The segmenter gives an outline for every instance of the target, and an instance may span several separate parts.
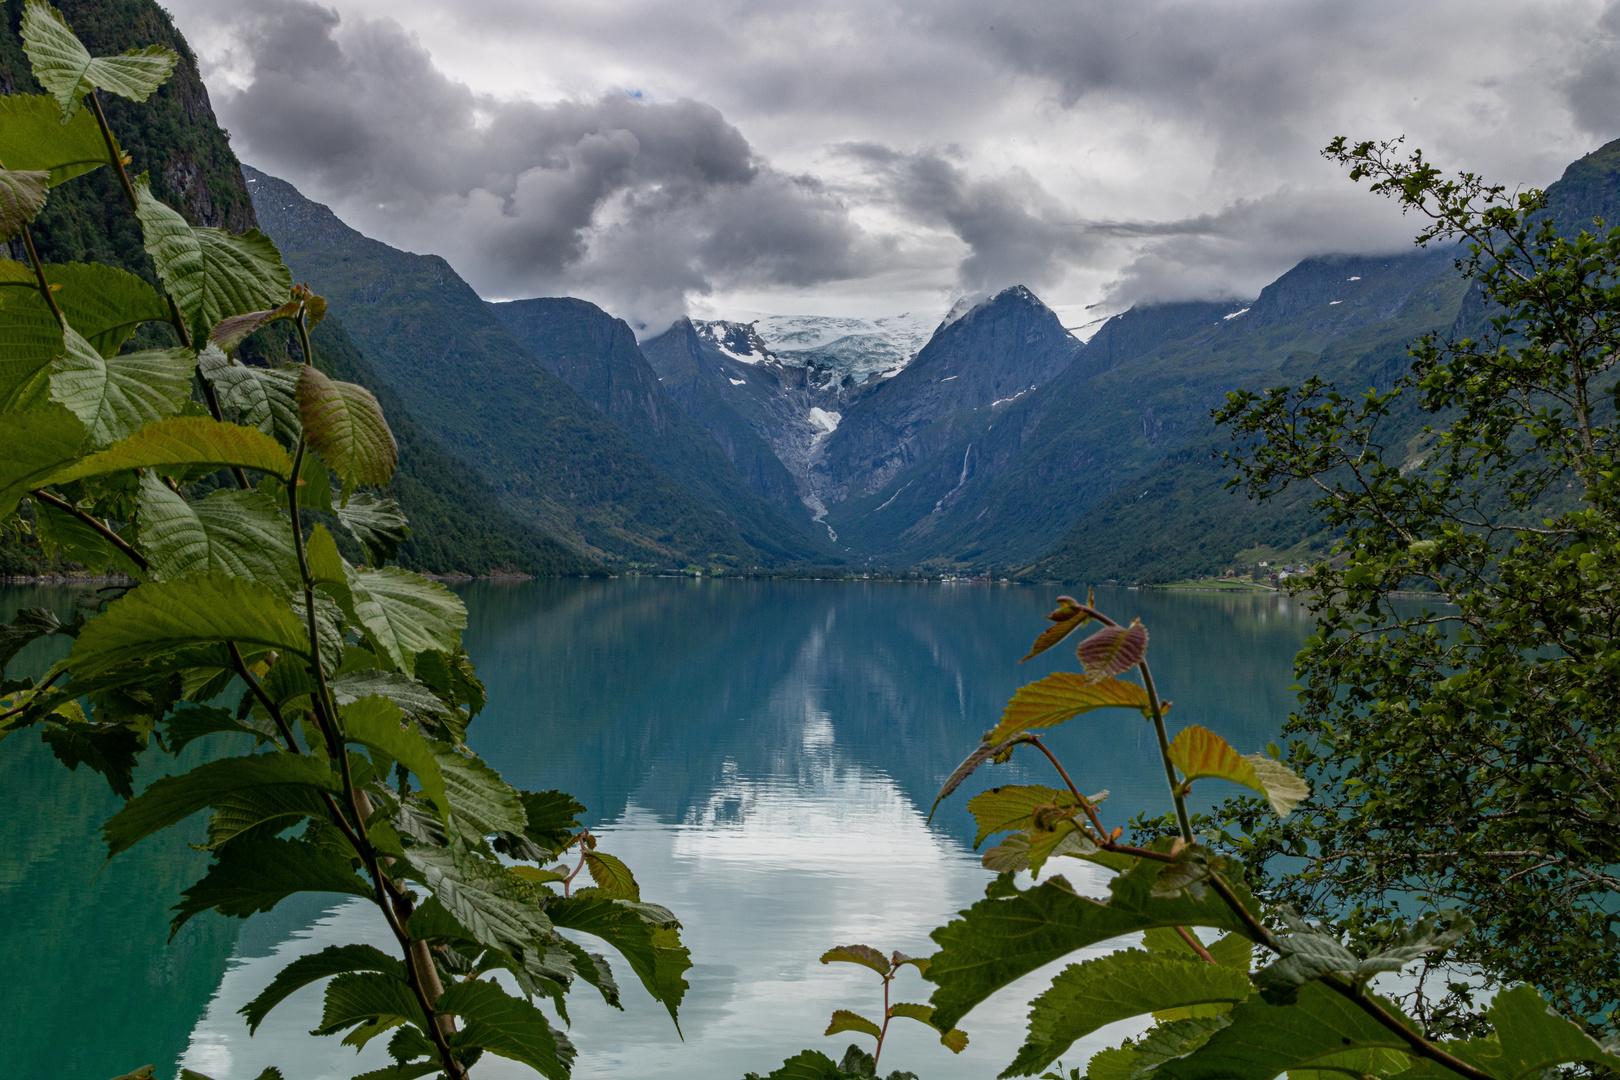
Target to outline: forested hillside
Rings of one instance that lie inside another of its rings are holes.
[[[108,95],[104,109],[132,159],[131,171],[149,173],[154,194],[182,212],[191,223],[243,231],[258,224],[240,166],[214,116],[193,55],[166,13],[150,0],[67,0],[59,6],[89,49],[119,53],[133,40],[172,47],[182,57],[173,77],[143,104]],[[431,572],[476,574],[505,571],[544,575],[587,572],[596,565],[503,510],[477,474],[419,428],[376,376],[338,319],[330,318],[316,333],[317,362],[380,393],[394,421],[401,452],[400,472],[388,490],[409,514],[416,534],[400,550],[401,564]],[[47,262],[99,261],[126,269],[156,284],[156,275],[115,178],[108,169],[99,169],[55,191],[31,229],[41,256]],[[18,33],[21,5],[7,4],[5,33],[0,35],[0,92],[38,93]],[[7,537],[0,544],[0,573],[15,575],[68,569]],[[168,344],[170,330],[149,322],[126,348]]]

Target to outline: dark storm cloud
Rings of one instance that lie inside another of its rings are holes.
[[[1620,2],[1610,2],[1575,51],[1575,64],[1563,87],[1574,119],[1581,128],[1601,139],[1611,139],[1620,134]]]
[[[485,295],[529,295],[588,283],[641,322],[655,324],[681,314],[684,297],[740,280],[803,286],[854,275],[876,254],[836,197],[813,179],[786,176],[759,159],[741,133],[711,106],[688,100],[646,104],[626,94],[543,105],[486,97],[443,75],[417,40],[389,20],[341,23],[336,13],[301,0],[256,4],[234,29],[252,59],[252,79],[245,89],[221,95],[220,106],[244,157],[269,171],[293,178],[316,197],[331,201],[353,222],[447,255]]]

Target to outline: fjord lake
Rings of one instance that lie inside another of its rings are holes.
[[[980,866],[967,799],[990,785],[1058,782],[1038,754],[982,769],[928,819],[936,792],[1022,684],[1056,670],[1078,670],[1072,642],[1019,665],[1062,588],[974,584],[619,578],[458,586],[470,612],[465,641],[490,697],[467,742],[516,787],[566,790],[589,808],[581,821],[636,873],[643,898],[676,912],[693,959],[678,1029],[616,957],[622,1013],[582,983],[569,996],[569,1035],[579,1050],[574,1076],[738,1080],[810,1047],[837,1059],[856,1035],[821,1036],[834,1008],[881,1013],[879,978],[860,966],[817,962],[827,948],[857,942],[924,957],[936,950],[927,934],[980,896],[994,875]],[[0,1072],[105,1079],[151,1063],[163,1074],[181,1064],[220,1080],[250,1080],[273,1064],[290,1080],[342,1079],[388,1063],[382,1038],[358,1055],[336,1039],[309,1038],[320,1017],[320,986],[296,992],[251,1037],[239,1010],[292,958],[341,942],[395,946],[372,905],[335,896],[301,895],[247,921],[204,914],[168,940],[169,909],[206,866],[201,817],[107,862],[97,828],[121,803],[88,768],[68,773],[26,728],[0,744],[0,778],[15,810],[0,825],[0,952],[31,978],[0,1047]],[[1173,701],[1170,729],[1202,723],[1248,754],[1274,739],[1293,702],[1291,659],[1311,627],[1298,602],[1286,596],[1098,589],[1097,607],[1122,621],[1142,617],[1159,693]],[[1047,741],[1086,792],[1109,791],[1102,815],[1109,826],[1170,807],[1153,731],[1135,712],[1104,709],[1052,731]],[[971,1045],[955,1057],[921,1024],[896,1022],[879,1065],[936,1080],[995,1076],[1018,1049],[1028,1004],[1062,964],[1031,974],[964,1018]],[[76,589],[12,586],[0,590],[6,620],[24,606],[71,612]],[[149,750],[137,772],[137,786],[204,760],[200,742],[176,760]],[[12,663],[10,674],[38,673],[65,650],[60,640],[35,643]],[[1086,862],[1057,860],[1081,893],[1103,893],[1107,873]],[[1070,1068],[1129,1031],[1106,1027],[1064,1055]],[[895,984],[896,1000],[925,1001],[932,988],[907,967]],[[486,1057],[477,1076],[529,1075],[516,1064]],[[1194,792],[1196,807],[1238,790],[1209,782]]]

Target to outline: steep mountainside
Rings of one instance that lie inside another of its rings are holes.
[[[1272,284],[1251,304],[1208,305],[1180,304],[1140,310],[1105,324],[1066,372],[988,421],[962,419],[934,436],[940,449],[872,495],[852,499],[833,516],[840,532],[880,556],[1010,568],[1032,561],[1100,501],[1121,490],[1140,497],[1139,480],[1210,429],[1208,413],[1229,389],[1264,381],[1291,359],[1307,364],[1343,354],[1394,371],[1411,336],[1454,320],[1465,290],[1452,272],[1449,253],[1420,253],[1390,258],[1336,257],[1306,261]]]
[[[629,326],[586,301],[572,298],[540,298],[491,304],[491,310],[548,370],[552,371],[616,423],[647,458],[691,492],[735,522],[747,543],[779,560],[828,559],[832,554],[825,544],[811,536],[801,507],[790,518],[781,508],[767,504],[746,482],[718,442],[676,404],[643,354]]]
[[[660,472],[608,418],[534,358],[442,258],[399,251],[350,229],[324,206],[306,199],[286,182],[245,168],[259,218],[298,278],[316,282],[356,337],[365,342],[369,359],[415,414],[492,484],[505,505],[595,557],[653,566],[689,563],[753,566],[772,559],[745,542],[736,525]]]
[[[1016,401],[1066,370],[1082,349],[1053,312],[1022,286],[1009,288],[941,327],[907,367],[881,384],[845,414],[836,431],[829,436],[816,472],[823,480],[819,494],[827,504],[884,490],[896,476],[918,463],[930,461],[942,447],[949,417]]]
[[[92,53],[120,53],[133,44],[164,44],[182,57],[172,77],[144,104],[103,94],[108,119],[137,171],[149,172],[154,193],[194,223],[241,232],[258,224],[240,166],[214,116],[192,53],[164,10],[149,0],[63,0],[57,5]],[[502,509],[476,474],[418,426],[370,369],[337,318],[330,318],[316,333],[317,364],[379,392],[400,445],[400,466],[389,492],[399,498],[411,521],[415,536],[399,552],[402,564],[433,572],[484,573],[503,570],[537,574],[580,573],[594,565]],[[152,266],[117,181],[107,169],[99,169],[55,190],[32,230],[40,255],[49,262],[98,261],[127,269],[157,283]],[[39,93],[17,33],[21,4],[5,6],[5,31],[0,33],[0,93]],[[0,557],[7,573],[30,573],[39,561],[26,552],[7,550]],[[173,343],[167,327],[147,323],[129,348]]]
[[[1029,577],[1075,581],[1123,580],[1164,581],[1215,571],[1231,564],[1238,553],[1264,547],[1280,552],[1298,544],[1321,550],[1329,538],[1318,534],[1307,509],[1311,494],[1297,490],[1257,503],[1221,489],[1228,477],[1210,457],[1228,444],[1227,437],[1206,420],[1205,429],[1138,484],[1099,501],[1063,540],[1028,569]],[[1357,340],[1334,343],[1318,355],[1307,351],[1288,358],[1266,383],[1294,384],[1315,373],[1334,381],[1346,392],[1388,384],[1408,364],[1405,343],[1427,329],[1447,330],[1456,335],[1478,336],[1485,314],[1478,295],[1452,269],[1449,251],[1403,255],[1401,266],[1434,266],[1433,289],[1462,298],[1451,319],[1444,318],[1449,305],[1440,306],[1428,319],[1399,314],[1383,332],[1369,325]],[[1570,164],[1559,181],[1548,187],[1549,209],[1563,233],[1592,229],[1593,218],[1620,223],[1620,139]],[[1428,417],[1410,408],[1392,419],[1389,438],[1395,442],[1419,427]]]

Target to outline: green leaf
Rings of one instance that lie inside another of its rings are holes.
[[[216,851],[217,860],[200,881],[184,891],[171,924],[171,938],[192,916],[212,908],[227,916],[245,918],[258,912],[269,911],[289,895],[301,892],[336,893],[371,899],[375,896],[369,883],[355,872],[348,857],[334,849],[304,840],[257,836],[239,838]]]
[[[51,397],[72,410],[90,432],[92,442],[99,448],[128,437],[145,425],[177,414],[187,399],[196,359],[184,348],[148,350],[104,358],[70,326],[64,329],[65,354],[53,361],[49,382]]]
[[[1501,1080],[1523,1080],[1541,1075],[1545,1070],[1572,1063],[1592,1065],[1611,1071],[1620,1069],[1620,1058],[1586,1034],[1575,1024],[1555,1013],[1532,987],[1522,985],[1498,994],[1485,1014],[1496,1033],[1496,1037],[1440,1044],[1447,1052]],[[1415,1060],[1412,1078],[1450,1078],[1453,1074],[1428,1061]]]
[[[276,785],[248,788],[217,798],[214,802],[214,813],[208,823],[206,848],[217,850],[248,831],[274,823],[278,832],[305,818],[327,820],[329,812],[328,805],[316,789],[288,785]]]
[[[0,95],[0,160],[9,169],[48,171],[52,187],[110,162],[109,152],[98,125],[88,112],[77,113],[64,124],[60,105],[50,96],[20,94]]]
[[[1186,895],[1161,899],[1150,894],[1160,864],[1145,860],[1110,883],[1111,898],[1105,903],[1076,895],[1060,877],[1021,891],[1004,878],[989,886],[986,898],[931,935],[941,947],[925,977],[940,987],[931,997],[942,1025],[955,1026],[967,1012],[995,991],[1044,964],[1092,944],[1158,926],[1206,926],[1246,934],[1244,923],[1213,893],[1201,901]],[[1254,907],[1240,881],[1231,885],[1245,904]]]
[[[479,1047],[490,1053],[527,1065],[553,1080],[567,1080],[575,1054],[574,1046],[563,1036],[553,1030],[542,1012],[527,1001],[509,995],[492,982],[472,980],[451,985],[435,1004],[435,1010],[462,1017],[465,1026],[448,1040],[457,1048]]]
[[[43,269],[48,282],[61,287],[53,294],[67,321],[103,357],[115,357],[121,347],[143,322],[167,322],[169,318],[167,303],[148,283],[135,275],[114,267],[98,264],[66,263],[45,265]],[[44,316],[54,322],[47,309]]]
[[[369,669],[349,672],[329,680],[329,688],[340,706],[350,704],[364,697],[375,696],[385,698],[397,705],[404,714],[425,717],[439,717],[448,713],[448,707],[425,686],[406,676],[396,673]]]
[[[150,424],[116,445],[52,473],[46,481],[52,484],[64,484],[74,480],[132,469],[152,467],[164,471],[197,467],[218,468],[239,467],[264,471],[284,478],[292,473],[292,461],[278,442],[254,429],[201,417],[179,417]],[[0,425],[5,422],[4,414],[0,414]]]
[[[932,1006],[915,1003],[898,1002],[888,1008],[889,1017],[904,1017],[920,1021],[932,1028],[940,1034],[940,1042],[954,1053],[959,1053],[968,1046],[969,1039],[965,1032],[958,1029],[942,1029],[934,1022],[934,1010]]]
[[[451,849],[418,844],[407,849],[406,856],[449,915],[478,943],[523,958],[526,964],[542,959],[553,930],[550,921],[538,907],[532,889],[495,860],[457,847]]]
[[[1247,938],[1237,934],[1227,934],[1204,947],[1214,961],[1224,967],[1247,974],[1252,966],[1254,944]],[[1151,953],[1171,955],[1186,959],[1196,958],[1197,954],[1174,928],[1153,928],[1144,932],[1144,947]],[[1201,940],[1196,932],[1189,929],[1185,931],[1196,940]]]
[[[412,534],[406,518],[397,501],[391,498],[383,498],[368,492],[357,492],[335,510],[337,517],[363,549],[372,564],[379,565],[395,558],[399,546]]]
[[[165,722],[165,742],[171,754],[177,754],[191,742],[206,735],[227,732],[251,735],[260,743],[272,738],[267,732],[250,726],[236,719],[226,709],[203,706],[176,710],[168,716]]]
[[[1059,596],[1056,601],[1058,606],[1052,613],[1045,617],[1055,624],[1039,635],[1028,654],[1023,657],[1020,664],[1058,644],[1074,630],[1090,621],[1090,617],[1074,598],[1067,596]]]
[[[430,581],[418,574],[395,567],[349,571],[347,584],[352,595],[351,618],[363,628],[376,653],[407,674],[413,673],[417,654],[424,651],[456,651],[460,644],[460,630],[466,626],[466,610],[460,599],[439,583]]]
[[[62,327],[29,274],[18,281],[0,284],[0,411],[14,411],[35,408],[48,400],[50,371],[53,361],[63,355],[65,347]],[[0,268],[17,265],[0,261]]]
[[[61,622],[54,612],[43,608],[30,607],[19,609],[11,624],[0,626],[0,673],[23,647],[35,640],[68,630],[70,634],[77,632],[77,626],[69,630]]]
[[[273,242],[256,228],[238,236],[218,229],[189,226],[183,217],[151,194],[148,179],[143,175],[134,182],[138,203],[136,212],[144,233],[146,247],[168,295],[172,298],[190,329],[192,340],[201,347],[215,325],[232,316],[279,306],[291,291],[292,279]]]
[[[439,749],[437,755],[449,801],[449,808],[458,827],[467,833],[480,837],[498,833],[522,834],[527,820],[517,792],[501,778],[499,774],[480,759],[451,750]]]
[[[236,422],[255,428],[284,442],[295,443],[301,432],[296,395],[298,374],[302,365],[291,364],[276,368],[250,367],[226,356],[211,342],[199,356],[199,369],[214,387],[220,405]]]
[[[1188,782],[1204,778],[1223,779],[1255,790],[1269,799],[1279,816],[1287,816],[1298,802],[1309,795],[1309,787],[1281,763],[1263,755],[1241,756],[1220,736],[1200,725],[1193,725],[1179,732],[1170,748],[1170,758]],[[1270,785],[1261,778],[1259,769],[1265,769],[1270,781]]]
[[[523,832],[530,840],[551,851],[555,852],[571,839],[575,831],[582,828],[577,816],[586,812],[586,807],[565,792],[551,790],[542,792],[519,792],[520,799],[524,807],[527,823]]]
[[[74,515],[41,501],[35,504],[34,534],[44,552],[83,564],[87,570],[96,573],[117,572],[138,580],[146,577],[137,564],[99,532]]]
[[[1162,1010],[1210,1003],[1233,1004],[1249,998],[1252,987],[1246,975],[1221,966],[1195,959],[1181,960],[1130,949],[1067,966],[1048,989],[1031,1002],[1028,1034],[1022,1048],[1001,1076],[1032,1075],[1057,1059],[1076,1040],[1112,1022]]]
[[[616,899],[640,901],[639,887],[627,865],[614,856],[596,850],[587,850],[584,855],[587,872],[596,885],[604,894]]]
[[[226,577],[214,577],[148,583],[113,601],[102,615],[88,622],[69,654],[59,665],[76,679],[90,677],[114,666],[191,645],[232,640],[307,655],[311,654],[304,627],[285,597],[268,586]]]
[[[827,1036],[846,1031],[854,1031],[870,1035],[875,1038],[882,1038],[882,1032],[878,1024],[849,1010],[839,1009],[833,1012],[828,1026],[822,1035]]]
[[[436,749],[432,743],[412,727],[405,726],[403,714],[397,704],[381,696],[364,697],[341,709],[343,731],[347,741],[359,743],[378,751],[402,765],[416,777],[424,793],[440,807],[441,813],[448,813],[451,807]]]
[[[1314,1066],[1323,1059],[1352,1050],[1375,1048],[1404,1051],[1408,1043],[1353,1003],[1316,981],[1302,987],[1297,1005],[1271,1005],[1254,997],[1229,1012],[1230,1023],[1191,1054],[1164,1062],[1154,1075],[1180,1080],[1271,1080],[1281,1073]],[[1380,1000],[1386,1010],[1399,1016],[1394,1007]]]
[[[54,755],[72,771],[82,763],[105,777],[114,792],[127,800],[133,793],[131,779],[137,755],[145,746],[144,736],[121,724],[71,722],[47,728],[42,734],[42,739],[52,750]]]
[[[187,773],[154,781],[139,795],[127,802],[101,829],[109,846],[109,859],[150,835],[251,787],[287,785],[337,793],[341,789],[327,762],[313,756],[279,752],[227,758],[204,764]]]
[[[355,972],[379,972],[404,981],[406,974],[404,962],[388,956],[372,946],[360,944],[329,946],[317,953],[299,957],[284,967],[259,995],[238,1011],[246,1017],[252,1035],[275,1006],[299,989],[321,979],[340,974]]]
[[[1190,1053],[1208,1041],[1215,1033],[1231,1023],[1229,1012],[1209,1017],[1196,1017],[1160,1024],[1150,1030],[1132,1046],[1102,1051],[1091,1058],[1086,1075],[1088,1080],[1139,1080],[1152,1074],[1152,1070],[1164,1062]]]
[[[378,972],[345,972],[336,975],[327,986],[320,1025],[312,1034],[329,1035],[352,1027],[357,1029],[344,1039],[345,1043],[359,1047],[390,1028],[407,1023],[426,1029],[427,1023],[420,1006],[408,983],[395,975]]]
[[[364,387],[331,379],[314,366],[306,365],[301,371],[297,390],[301,419],[306,438],[343,481],[346,492],[357,484],[382,485],[390,480],[397,465],[398,453],[397,446],[374,396]]]
[[[1090,682],[1085,676],[1067,672],[1057,672],[1020,688],[1008,703],[999,724],[984,736],[985,745],[999,745],[1030,730],[1055,726],[1082,714],[1102,708],[1131,708],[1145,713],[1151,706],[1146,692],[1139,684],[1113,679]]]
[[[295,319],[302,305],[299,300],[293,299],[276,308],[249,312],[229,317],[212,328],[209,341],[224,353],[231,353],[252,333],[274,321]]]
[[[1103,627],[1077,646],[1077,655],[1084,667],[1087,680],[1095,682],[1114,677],[1140,664],[1144,658],[1148,642],[1148,631],[1136,620],[1128,627]]]
[[[1031,814],[1039,807],[1075,808],[1080,804],[1070,792],[1041,785],[1010,785],[985,790],[968,801],[967,806],[979,825],[974,844],[975,849],[991,835],[1001,832],[1031,828]],[[1103,792],[1089,798],[1093,805],[1106,801],[1108,792]]]
[[[6,448],[6,453],[0,456],[0,519],[8,517],[15,511],[20,500],[28,491],[44,485],[50,475],[58,472],[78,458],[87,438],[84,427],[73,414],[59,404],[50,402],[24,412],[0,412],[0,444]]]
[[[863,965],[887,978],[894,966],[889,958],[873,947],[861,943],[832,948],[820,956],[820,963],[845,962]]]
[[[99,88],[142,102],[168,78],[179,58],[175,52],[155,45],[142,49],[133,49],[120,56],[92,58],[55,9],[41,0],[27,0],[21,26],[24,47],[37,81],[58,99],[64,122],[72,118],[83,95]]]
[[[827,1056],[816,1051],[807,1050],[785,1060],[780,1068],[771,1072],[764,1080],[844,1080],[846,1074]],[[745,1080],[758,1080],[756,1074],[750,1074]]]
[[[218,574],[257,582],[291,596],[300,586],[290,523],[268,496],[249,490],[223,490],[191,503],[148,471],[142,475],[139,519],[141,526],[139,545],[148,558],[153,579],[162,580]]]
[[[43,209],[48,195],[49,173],[45,171],[23,170],[10,170],[0,166],[0,240],[8,240],[15,235]]]
[[[652,997],[663,1003],[674,1021],[688,986],[682,974],[691,966],[689,951],[679,942],[677,922],[666,910],[646,905],[632,905],[587,892],[582,895],[548,901],[546,911],[555,926],[593,935],[606,942],[624,957]]]

